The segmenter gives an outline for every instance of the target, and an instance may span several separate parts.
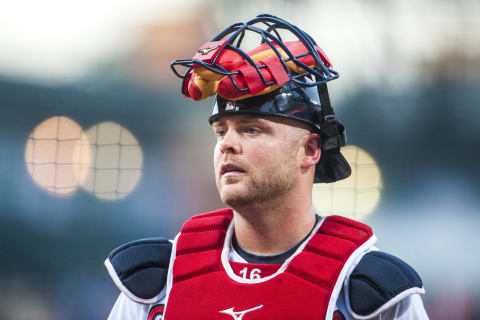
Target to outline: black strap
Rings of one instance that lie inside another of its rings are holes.
[[[344,133],[344,126],[340,123],[337,120],[329,99],[328,89],[326,83],[323,83],[319,85],[318,84],[317,88],[321,105],[321,112],[320,109],[318,114],[321,125],[321,130],[323,135],[323,139],[322,150],[325,151],[332,150],[336,149],[336,152],[339,152],[339,148],[345,146],[346,140]]]
[[[318,84],[317,88],[322,108],[322,117],[321,121],[323,122],[330,121],[334,121],[336,120],[334,112],[331,106],[330,100],[329,98],[328,89],[326,83],[323,83],[319,85]]]

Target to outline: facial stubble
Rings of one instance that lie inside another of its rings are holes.
[[[263,203],[274,199],[280,197],[293,189],[295,185],[297,176],[297,164],[294,145],[282,158],[270,163],[270,165],[265,167],[261,170],[253,168],[247,170],[246,177],[240,177],[240,179],[246,179],[243,189],[224,192],[223,189],[224,184],[222,179],[239,179],[238,177],[228,177],[224,178],[220,177],[216,178],[217,187],[223,202],[233,208],[240,207],[254,203]],[[227,182],[228,183],[235,183],[235,181]]]

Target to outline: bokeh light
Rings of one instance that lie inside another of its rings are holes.
[[[373,212],[380,199],[382,185],[381,172],[374,158],[364,150],[355,146],[346,146],[340,150],[352,168],[352,173],[349,178],[329,184],[314,184],[313,191],[313,204],[316,211],[321,215],[330,215],[334,214],[343,216],[357,220],[361,220]]]
[[[84,145],[87,139],[80,125],[71,119],[63,116],[57,116],[48,119],[40,123],[33,131],[28,138],[25,150],[25,163],[28,171],[35,183],[43,189],[57,195],[67,195],[73,193],[86,177],[86,174],[80,170],[81,166],[87,166],[90,159],[90,151],[88,147],[78,148],[82,145]]]
[[[143,162],[143,154],[138,142],[129,130],[114,122],[103,122],[88,129],[86,134],[91,155],[90,165],[81,169],[82,173],[86,175],[86,178],[82,184],[83,188],[101,199],[113,200],[122,199],[133,191],[141,178]]]

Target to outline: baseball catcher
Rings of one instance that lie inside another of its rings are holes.
[[[194,216],[186,222],[173,241],[161,238],[144,239],[125,244],[112,252],[105,263],[110,274],[121,293],[108,319],[229,320],[397,319],[402,320],[428,319],[420,295],[424,293],[422,281],[414,269],[401,260],[374,247],[376,238],[369,226],[340,216],[322,217],[316,214],[312,205],[312,188],[314,183],[330,183],[347,178],[351,172],[350,166],[341,153],[341,147],[345,145],[345,128],[337,119],[330,104],[326,83],[339,77],[326,54],[306,32],[278,17],[262,14],[249,21],[233,24],[200,47],[192,59],[173,61],[172,71],[182,79],[181,92],[188,98],[199,101],[214,96],[214,106],[208,120],[217,139],[214,155],[214,172],[219,195],[228,208]],[[252,34],[260,40],[247,50],[246,39]]]

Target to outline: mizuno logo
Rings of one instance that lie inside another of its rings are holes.
[[[227,314],[233,317],[233,319],[238,320],[242,320],[243,316],[247,313],[252,311],[257,310],[263,307],[263,305],[259,305],[259,306],[246,310],[242,311],[236,311],[238,312],[233,311],[234,309],[234,307],[224,310],[218,312],[222,313]]]
[[[211,51],[216,49],[220,47],[220,45],[216,45],[216,46],[208,48],[203,48],[198,50],[197,52],[203,55],[205,55],[209,53]]]

